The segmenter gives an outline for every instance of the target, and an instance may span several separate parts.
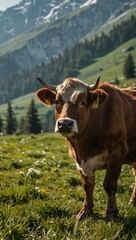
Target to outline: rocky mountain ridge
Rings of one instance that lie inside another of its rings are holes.
[[[71,0],[39,0],[22,0],[19,4],[9,8],[5,11],[4,12],[0,11],[0,27],[1,31],[0,40],[0,44],[18,35],[30,30],[32,28],[48,22],[54,21],[58,19],[64,15],[69,13],[76,9],[84,7],[94,3],[98,0],[87,0],[89,1],[81,0],[77,1]]]
[[[0,79],[6,78],[8,74],[26,69],[30,69],[39,64],[49,62],[51,58],[58,56],[59,54],[63,54],[64,50],[71,47],[77,43],[91,31],[95,30],[96,28],[100,27],[108,21],[114,21],[114,17],[118,17],[125,13],[134,9],[135,0],[97,0],[97,2],[93,0],[87,1],[80,0],[78,3],[79,5],[77,9],[71,13],[66,15],[62,14],[62,17],[57,18],[56,22],[54,19],[48,23],[43,24],[38,26],[30,30],[29,34],[33,35],[26,40],[26,41],[20,44],[18,38],[14,38],[9,42],[5,48],[11,47],[10,51],[1,57],[0,72]],[[46,21],[48,21],[47,17],[51,11],[61,5],[62,1],[56,0],[51,1],[47,0],[43,2],[50,6],[50,10],[44,19]],[[28,7],[31,1],[34,7],[38,2],[41,7],[41,0],[35,1],[24,0],[20,3],[23,4],[24,2],[23,8],[26,3]],[[68,6],[72,6],[72,8],[76,8],[74,4],[76,1],[68,0],[62,2],[65,4],[64,12],[67,5]],[[11,10],[19,8],[18,10],[19,12],[21,7],[18,6],[11,8]],[[28,34],[20,35],[20,39],[22,39]],[[13,50],[12,44],[20,47],[16,47],[14,51]],[[55,9],[52,16],[57,16],[57,11],[55,15]],[[36,19],[29,16],[30,19]],[[4,48],[5,45],[2,45],[2,47]],[[20,21],[20,27],[21,25],[21,19]],[[59,4],[56,6],[55,3]]]

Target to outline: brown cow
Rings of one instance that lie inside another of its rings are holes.
[[[95,170],[106,169],[106,172],[104,182],[104,188],[107,194],[108,199],[106,217],[116,216],[118,212],[115,195],[117,190],[117,183],[121,170],[122,164],[128,164],[133,166],[133,174],[135,178],[135,184],[132,195],[129,202],[133,205],[136,203],[136,132],[135,128],[136,120],[136,89],[120,89],[107,83],[99,84],[99,77],[94,85],[90,86],[75,78],[68,78],[61,84],[56,87],[48,85],[38,78],[45,88],[41,89],[36,93],[38,97],[44,104],[48,105],[56,104],[55,114],[56,120],[55,132],[59,132],[63,136],[67,138],[70,155],[76,160],[76,164],[81,174],[85,193],[85,197],[82,209],[81,210],[78,215],[78,219],[84,218],[88,213],[92,213],[94,204],[93,201],[93,194],[95,183]]]

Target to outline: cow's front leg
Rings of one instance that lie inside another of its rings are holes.
[[[81,173],[82,179],[82,184],[84,188],[85,193],[84,202],[82,207],[81,210],[77,216],[78,220],[82,220],[83,219],[88,215],[93,213],[93,208],[94,204],[93,199],[93,195],[95,183],[95,175],[91,176],[93,177],[85,176]]]
[[[132,206],[136,206],[136,168],[133,168],[132,171],[133,175],[135,179],[133,191],[130,199],[129,204],[134,205]]]
[[[122,164],[117,161],[115,162],[111,160],[113,159],[109,159],[109,162],[107,167],[106,174],[104,181],[104,188],[107,194],[108,199],[106,215],[107,218],[114,217],[116,217],[118,214],[118,210],[116,202],[116,196],[115,196],[117,189],[117,184],[118,178],[120,174]]]

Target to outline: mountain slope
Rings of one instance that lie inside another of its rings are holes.
[[[69,49],[65,50],[64,55],[60,55],[56,59],[52,59],[50,63],[48,64],[43,63],[35,67],[31,70],[26,70],[22,72],[16,72],[12,74],[5,79],[0,81],[2,91],[0,93],[0,103],[7,102],[20,96],[37,90],[38,84],[35,80],[37,75],[42,78],[45,78],[47,82],[54,84],[58,84],[65,78],[70,76],[75,77],[79,76],[79,71],[84,67],[97,61],[97,58],[101,57],[109,53],[115,49],[122,44],[131,39],[136,37],[136,31],[135,27],[136,23],[136,17],[131,16],[131,18],[112,28],[108,35],[103,32],[100,36],[97,36],[89,42],[88,40],[77,44],[73,47]],[[13,65],[11,60],[11,71]],[[135,50],[136,46],[132,46]],[[102,69],[102,67],[99,68]]]
[[[70,0],[38,0],[23,0],[17,5],[7,9],[6,11],[0,13],[0,26],[1,32],[0,39],[0,43],[2,43],[20,34],[29,30],[35,26],[38,26],[44,23],[50,22],[58,19],[62,16],[66,14],[71,12],[76,9],[84,6],[89,5],[95,2],[94,0],[87,1],[83,0],[78,1]]]
[[[63,53],[65,49],[73,46],[83,38],[90,32],[101,26],[106,23],[109,19],[113,19],[123,13],[131,11],[135,6],[135,0],[114,0],[114,2],[109,0],[97,0],[97,2],[91,1],[79,1],[78,6],[78,10],[76,10],[70,14],[64,16],[53,22],[49,22],[45,24],[40,25],[30,31],[11,40],[5,44],[3,44],[0,48],[1,63],[0,68],[0,78],[6,78],[8,74],[19,71],[29,69],[44,62],[49,62],[51,58]],[[48,16],[54,8],[57,9],[61,5],[62,16],[63,15],[66,7],[71,6],[70,10],[76,8],[75,1],[69,0],[65,0],[62,5],[62,1],[46,1],[46,8],[49,4],[50,8],[48,12]],[[37,1],[27,1],[25,0],[20,3],[26,5],[28,10],[30,6],[35,8],[35,4],[39,4],[44,9],[41,4],[41,0]],[[33,19],[38,19],[32,15],[34,11],[26,11],[33,23]],[[16,7],[10,9],[16,11],[19,15],[21,6],[18,11]],[[51,3],[53,4],[57,3],[57,7],[55,4],[51,9]],[[82,7],[91,3],[95,3],[85,7]],[[48,18],[44,17],[45,23]],[[21,20],[16,19],[16,22],[20,22]],[[56,16],[55,13],[51,16]]]
[[[136,38],[135,38],[131,40],[122,45],[112,52],[104,56],[105,57],[98,58],[96,62],[87,67],[80,70],[79,78],[89,84],[92,84],[100,74],[101,78],[101,82],[114,80],[117,76],[120,81],[120,86],[126,87],[127,86],[136,86],[136,79],[124,80],[123,81],[122,68],[126,54],[128,54],[127,49],[130,49],[130,47],[134,46],[134,49],[129,52],[133,55],[134,59],[136,59]],[[37,107],[40,114],[41,115],[45,114],[48,111],[52,108],[48,108],[41,104],[36,97],[36,92],[34,92],[21,97],[17,98],[12,101],[12,105],[16,114],[16,116],[18,120],[22,118],[21,117],[25,115],[29,105],[32,98],[35,100],[36,106]],[[0,114],[2,117],[2,119],[5,115],[7,110],[7,103],[5,104],[1,104],[0,107]],[[41,88],[41,86],[39,83],[39,88]]]

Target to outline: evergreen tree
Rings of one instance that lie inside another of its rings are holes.
[[[30,104],[26,115],[24,127],[25,131],[25,133],[32,133],[36,134],[41,132],[41,123],[39,117],[37,108],[36,108],[34,100],[32,99]]]
[[[130,52],[127,57],[126,56],[125,61],[123,67],[123,75],[124,75],[126,79],[133,78],[135,77],[135,64],[133,58],[133,57]]]
[[[44,131],[47,132],[53,132],[54,130],[55,122],[54,111],[52,110],[47,110],[49,111],[45,114],[45,118]]]
[[[19,129],[21,134],[25,133],[25,129],[24,128],[25,122],[24,117],[21,117],[21,119],[19,125]]]
[[[17,128],[17,121],[12,107],[10,101],[8,104],[7,110],[6,121],[5,126],[5,130],[6,134],[11,134],[15,133],[15,132]]]
[[[3,131],[3,120],[0,115],[0,133],[4,132]]]
[[[115,77],[115,84],[118,85],[119,85],[120,82],[119,81],[118,77],[116,75]]]

